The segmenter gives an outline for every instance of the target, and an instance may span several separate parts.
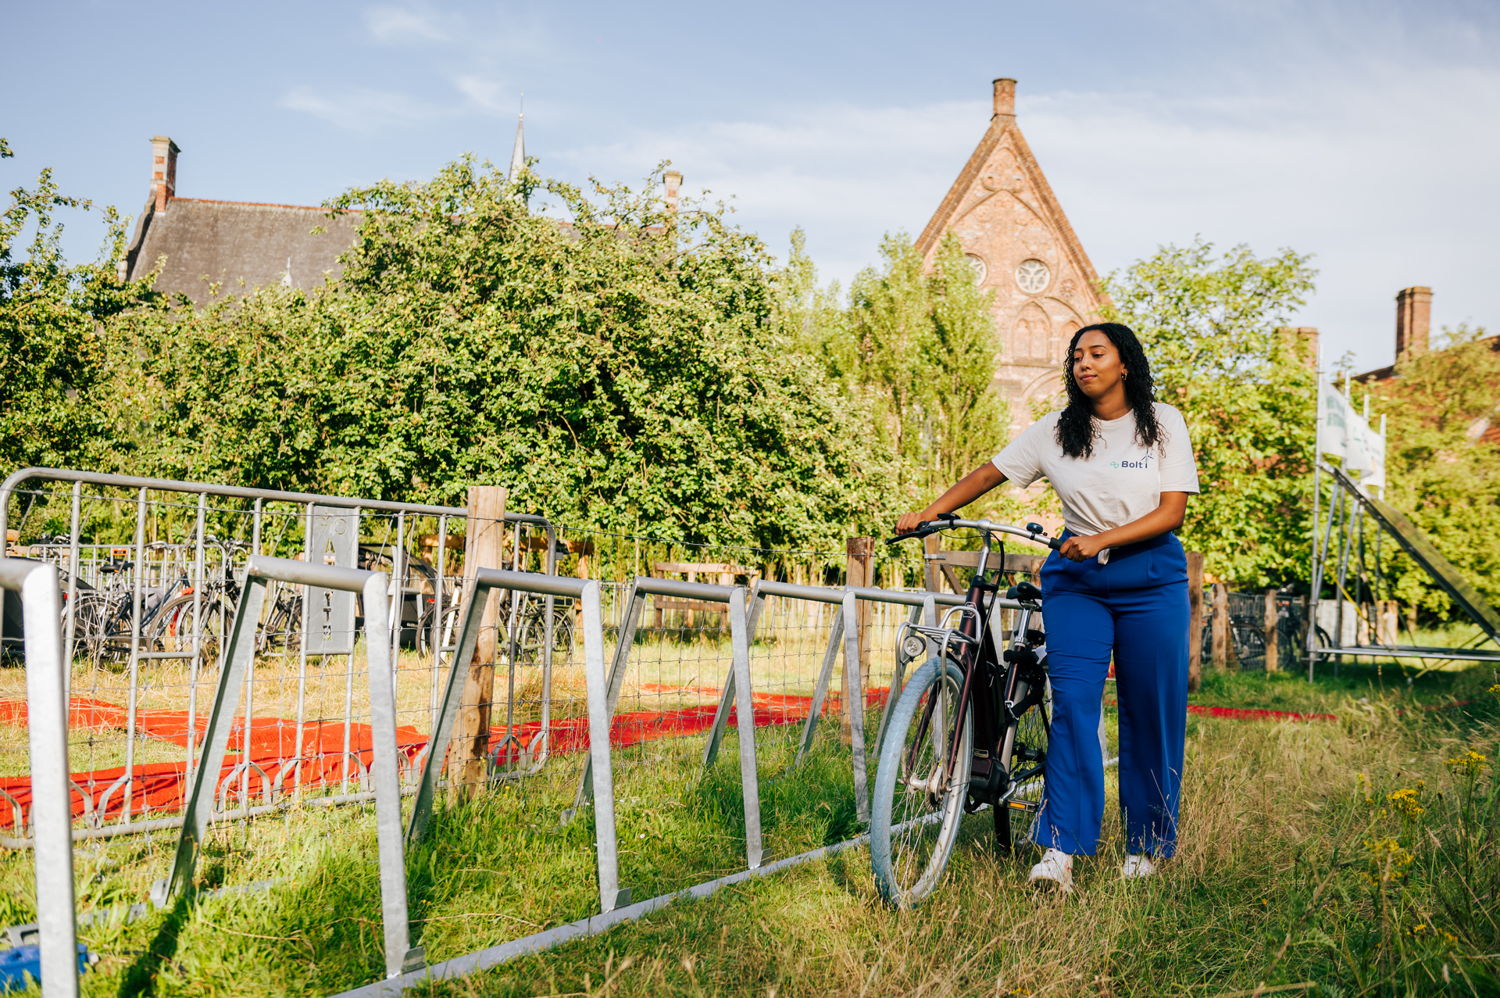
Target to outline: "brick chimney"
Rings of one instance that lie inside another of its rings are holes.
[[[1016,80],[1008,78],[1002,78],[993,80],[993,116],[1015,116],[1015,102]]]
[[[664,192],[668,211],[675,214],[678,208],[679,194],[683,176],[678,170],[668,170],[663,175]]]
[[[169,200],[175,196],[175,178],[177,159],[180,149],[170,138],[164,136],[152,137],[152,188],[155,211],[160,212],[165,211]]]
[[[1432,294],[1432,288],[1417,286],[1401,290],[1396,297],[1396,358],[1398,362],[1428,352],[1430,337],[1430,313]]]

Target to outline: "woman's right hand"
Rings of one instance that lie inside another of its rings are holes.
[[[898,519],[896,525],[896,534],[903,534],[913,531],[923,522],[931,518],[927,510],[916,512],[909,512],[901,515]]]

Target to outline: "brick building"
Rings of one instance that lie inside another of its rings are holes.
[[[993,109],[987,130],[918,239],[917,247],[930,262],[943,235],[954,232],[980,277],[982,287],[993,292],[998,335],[995,386],[1009,404],[1013,423],[1019,428],[1031,423],[1034,409],[1048,406],[1061,392],[1061,366],[1069,337],[1078,327],[1098,320],[1106,300],[1098,288],[1098,275],[1022,133],[1015,112],[1016,81],[1010,79],[993,80]]]
[[[1403,289],[1396,295],[1396,316],[1394,346],[1395,357],[1392,364],[1355,375],[1353,380],[1370,387],[1381,386],[1400,392],[1400,363],[1431,351],[1430,316],[1433,293],[1431,287],[1415,286]],[[1469,440],[1500,447],[1500,382],[1494,386],[1495,406],[1490,413],[1479,417],[1466,429]],[[1500,354],[1500,334],[1481,340],[1492,351]]]

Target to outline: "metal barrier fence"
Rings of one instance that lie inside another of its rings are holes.
[[[256,648],[256,625],[271,582],[294,583],[364,596],[369,709],[371,717],[370,765],[376,809],[386,973],[388,977],[421,965],[420,952],[410,950],[397,752],[396,705],[386,603],[391,580],[381,573],[253,555],[249,560],[225,661],[202,743],[202,752],[191,774],[191,791],[170,876],[158,883],[152,899],[159,907],[179,897],[192,884],[199,848],[222,783],[233,781],[233,771],[226,780],[222,775],[232,725],[238,713],[243,684],[252,666]]]
[[[386,599],[389,635],[396,641],[397,713],[408,734],[432,729],[445,654],[456,626],[460,565],[451,540],[469,530],[466,509],[35,468],[17,471],[0,484],[0,529],[16,531],[15,553],[55,566],[62,576],[62,627],[74,802],[83,819],[74,837],[102,837],[176,826],[234,617],[248,559],[261,555],[384,572],[392,579]],[[255,659],[245,674],[243,759],[235,780],[221,784],[214,819],[253,817],[315,794],[336,802],[369,799],[357,744],[366,732],[354,694],[354,678],[365,651],[354,642],[368,602],[333,589],[278,582],[271,585],[257,622]],[[20,670],[0,668],[0,847],[23,848],[29,800],[21,735],[25,709]],[[511,567],[552,568],[558,555],[555,530],[540,516],[506,514],[506,545]],[[544,608],[515,598],[504,617],[509,659],[545,659]],[[6,600],[0,662],[22,656],[16,607]]]

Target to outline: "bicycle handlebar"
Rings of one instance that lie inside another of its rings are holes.
[[[1060,549],[1063,543],[1060,538],[1046,536],[1040,524],[1028,523],[1025,528],[983,520],[976,521],[959,519],[952,513],[940,515],[935,521],[923,521],[914,530],[889,538],[887,543],[894,544],[904,540],[928,536],[945,529],[968,528],[991,533],[1004,533],[1045,545],[1054,551]]]

